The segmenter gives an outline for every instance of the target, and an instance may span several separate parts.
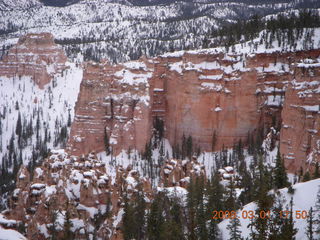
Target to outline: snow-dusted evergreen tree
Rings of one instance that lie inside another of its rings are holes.
[[[289,184],[287,174],[285,169],[284,162],[280,154],[280,151],[278,150],[276,158],[276,165],[274,171],[275,186],[279,189],[280,188],[288,187]]]
[[[315,229],[315,233],[317,236],[318,238],[320,235],[320,187],[319,185],[317,193],[315,206],[314,209],[314,214],[315,220],[314,218]]]
[[[165,220],[162,213],[163,209],[162,210],[161,204],[163,200],[163,193],[158,193],[155,197],[150,207],[148,216],[147,221],[147,235],[148,239],[153,240],[161,239],[160,238],[161,231]]]
[[[73,224],[70,218],[70,214],[68,210],[66,210],[64,218],[65,216],[63,230],[64,237],[63,235],[63,240],[73,240],[74,238],[74,233],[72,231]]]
[[[295,222],[293,218],[294,218],[293,207],[293,198],[291,198],[289,205],[286,210],[287,211],[289,211],[289,215],[288,219],[287,217],[284,218],[284,222],[281,228],[281,231],[282,239],[295,239],[295,235],[296,235],[298,230],[297,229],[294,224]]]
[[[281,239],[282,235],[281,229],[284,223],[284,220],[282,216],[281,218],[281,211],[283,211],[283,204],[285,200],[282,196],[280,192],[278,191],[276,194],[274,203],[270,211],[270,216],[269,214],[270,220],[270,234],[269,238],[270,240],[274,240]]]
[[[257,188],[256,199],[257,207],[255,211],[255,216],[260,216],[260,212],[269,212],[273,205],[274,196],[269,194],[269,179],[268,169],[264,165],[262,161],[262,157],[259,157],[259,162],[257,180],[256,184]],[[266,218],[257,217],[252,219],[248,227],[250,227],[251,231],[250,235],[251,239],[268,239],[270,234],[270,219],[266,217]]]
[[[313,179],[316,179],[320,177],[319,163],[317,162],[315,165],[315,167],[313,175]]]
[[[241,240],[243,239],[241,235],[241,232],[242,234],[240,227],[241,229],[241,224],[239,218],[236,217],[231,219],[229,225],[228,223],[227,229],[229,230],[230,240]]]
[[[307,224],[307,228],[305,233],[308,239],[308,240],[312,240],[316,239],[314,237],[314,215],[313,208],[311,207],[308,213]]]
[[[219,239],[219,229],[217,225],[218,223],[218,219],[212,219],[212,214],[210,214],[214,211],[225,210],[224,202],[223,200],[223,196],[225,191],[223,186],[220,182],[219,176],[217,173],[212,176],[211,181],[208,181],[206,185],[206,196],[207,200],[206,205],[206,211],[208,214],[208,222],[209,220],[208,229],[208,235],[209,239]]]

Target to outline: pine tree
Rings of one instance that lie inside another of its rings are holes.
[[[270,233],[269,240],[275,240],[282,239],[282,234],[281,229],[284,223],[284,220],[282,216],[281,217],[281,213],[283,210],[283,204],[285,200],[284,199],[281,195],[280,192],[277,192],[277,196],[278,195],[275,200],[275,202],[272,207],[269,215],[270,219],[269,225],[270,227]]]
[[[191,159],[193,152],[193,141],[191,136],[189,136],[186,143],[187,145],[187,149],[186,147],[187,152],[186,153],[189,158],[190,159]]]
[[[197,239],[196,232],[196,204],[196,196],[197,198],[195,191],[196,191],[196,187],[192,178],[191,179],[188,188],[187,203],[188,215],[187,219],[188,229],[188,239],[193,240]]]
[[[67,209],[65,214],[64,227],[64,231],[63,229],[64,235],[63,239],[66,240],[70,240],[74,239],[74,234],[71,230],[71,229],[73,226],[73,225],[70,219],[70,215],[68,209]],[[68,207],[68,204],[67,205]]]
[[[160,239],[160,236],[163,228],[164,220],[162,212],[161,202],[163,202],[163,193],[158,193],[155,198],[150,207],[150,210],[147,221],[147,235],[149,240],[156,240]]]
[[[287,187],[289,184],[288,179],[285,168],[283,160],[280,155],[280,153],[278,149],[276,160],[276,164],[274,172],[275,172],[275,176],[274,177],[275,181],[275,185],[278,189],[281,188]]]
[[[258,175],[256,186],[257,184],[257,189],[256,198],[257,208],[255,212],[255,216],[259,216],[261,212],[269,212],[273,204],[274,199],[273,196],[268,193],[269,187],[268,181],[269,183],[268,177],[267,170],[263,164],[261,155],[259,158],[259,177]],[[268,239],[269,235],[270,225],[269,226],[270,219],[266,217],[267,218],[263,218],[257,217],[259,218],[253,218],[249,226],[251,229],[250,237],[253,239]]]
[[[209,221],[208,230],[208,239],[217,239],[219,235],[219,230],[217,225],[218,223],[218,219],[212,219],[212,212],[215,211],[222,211],[225,209],[223,199],[224,189],[219,180],[219,175],[215,173],[212,177],[211,181],[207,182],[206,192],[207,202],[206,207],[207,217],[207,221]]]
[[[92,236],[93,235],[92,239],[95,240],[96,240],[97,236],[97,233],[100,227],[103,222],[104,218],[104,216],[99,208],[98,211],[94,216],[93,220],[93,224],[94,230],[93,228],[93,232]]]
[[[175,198],[172,204],[171,203],[172,207],[170,213],[172,217],[172,226],[174,226],[173,229],[172,234],[177,240],[181,240],[184,239],[183,227],[182,218],[183,220],[182,212],[181,214],[182,210],[180,204],[178,203],[178,199]]]
[[[214,131],[212,137],[212,147],[211,148],[212,152],[215,150],[217,139],[216,131]]]
[[[104,137],[104,141],[106,154],[107,156],[110,155],[111,151],[110,153],[110,146],[108,134],[106,129],[105,127]]]
[[[236,203],[236,194],[235,189],[234,182],[232,179],[229,183],[229,189],[227,194],[227,198],[225,202],[225,206],[228,211],[233,211],[237,210],[238,207]]]
[[[181,155],[182,159],[185,159],[187,155],[187,140],[184,134],[183,133],[182,140],[181,151]]]
[[[0,137],[2,134],[2,122],[1,113],[0,116]]]
[[[180,206],[178,198],[174,198],[170,201],[166,201],[168,200],[166,198],[165,203],[170,205],[171,207],[169,211],[167,211],[165,206],[164,212],[166,212],[166,218],[161,230],[159,240],[185,240],[183,230],[182,219],[183,219],[181,206]],[[199,238],[200,240],[200,235]]]
[[[19,105],[18,101],[16,101],[15,106],[15,110],[19,111],[17,110],[19,110]]]
[[[227,227],[227,228],[229,231],[230,238],[228,239],[233,240],[242,240],[243,238],[241,236],[241,232],[240,228],[241,226],[239,218],[235,217],[236,218],[232,218],[229,223]]]
[[[290,212],[289,213],[289,218],[284,218],[284,224],[282,225],[281,232],[283,238],[281,239],[286,239],[291,240],[295,239],[295,236],[297,232],[297,228],[294,227],[293,212],[293,198],[291,198],[289,207],[290,205],[289,211],[288,209],[286,210]]]
[[[310,181],[311,179],[311,177],[309,171],[306,171],[303,177],[303,182]]]
[[[136,227],[135,239],[144,239],[145,231],[145,217],[146,203],[144,199],[144,196],[141,184],[139,182],[139,187],[138,185],[139,190],[136,202],[136,205],[134,209],[135,213],[134,218],[135,216]]]
[[[319,165],[318,161],[315,165],[315,171],[314,169],[313,179],[316,179],[320,177]]]
[[[207,187],[207,194],[208,198],[207,207],[207,212],[210,212],[210,218],[211,216],[212,211],[223,211],[226,209],[225,206],[223,199],[225,198],[223,198],[225,191],[224,186],[220,184],[220,179],[218,174],[217,173],[212,176],[211,182],[208,182]]]
[[[134,209],[132,205],[129,201],[126,195],[124,198],[124,208],[123,223],[122,228],[123,238],[126,240],[134,239],[135,235],[135,226],[136,224],[134,220]]]
[[[163,138],[164,134],[164,124],[163,120],[159,119],[161,118],[156,117],[154,123],[154,127],[156,131],[158,140],[161,140]]]
[[[70,108],[68,111],[68,117],[67,126],[70,127],[71,125],[71,121],[72,123],[71,119]]]
[[[38,108],[37,113],[36,128],[36,136],[37,142],[39,140],[39,136],[40,126],[40,117],[39,110]]]
[[[252,201],[253,201],[254,191],[253,181],[251,175],[251,174],[247,169],[245,162],[242,168],[241,166],[242,170],[243,168],[241,176],[240,184],[243,189],[239,197],[239,201],[244,205]]]
[[[314,222],[315,226],[315,233],[318,235],[320,235],[320,185],[318,188],[316,199],[315,207],[314,212],[315,218]]]
[[[313,208],[311,207],[308,213],[307,224],[306,235],[309,240],[314,240],[314,221],[313,216],[314,218],[313,214],[314,216]]]
[[[59,239],[57,237],[57,211],[53,210],[51,214],[51,220],[52,224],[49,229],[50,229],[51,233],[51,240],[55,240]]]
[[[303,180],[303,169],[304,168],[300,167],[299,174],[299,179],[298,180],[299,182]]]
[[[196,213],[197,218],[196,219],[197,225],[196,230],[197,228],[197,236],[199,240],[207,240],[208,238],[208,232],[206,224],[206,217],[204,207],[203,199],[202,198],[197,209],[197,215]]]
[[[15,130],[16,134],[19,136],[19,140],[20,139],[22,131],[22,128],[21,115],[19,111],[18,118],[16,125],[16,132]]]

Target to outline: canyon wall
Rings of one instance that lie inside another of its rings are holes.
[[[280,150],[285,160],[285,165],[290,172],[297,172],[301,166],[306,170],[320,160],[320,50],[315,50],[287,53],[227,54],[215,49],[208,50],[172,53],[150,59],[142,58],[136,61],[111,66],[108,62],[96,63],[90,62],[84,64],[84,72],[68,143],[67,150],[52,151],[51,155],[30,173],[25,166],[19,170],[16,188],[9,203],[9,210],[5,212],[5,217],[15,220],[1,221],[1,225],[10,224],[6,228],[19,228],[19,224],[26,223],[28,239],[47,239],[52,232],[53,216],[57,224],[57,236],[62,238],[64,217],[68,213],[73,224],[72,230],[78,239],[87,239],[88,232],[112,239],[122,239],[120,228],[124,204],[124,192],[129,192],[129,199],[142,190],[148,205],[155,195],[148,178],[140,176],[140,172],[134,169],[133,164],[141,167],[141,163],[131,157],[131,164],[124,166],[104,160],[94,153],[108,150],[115,156],[123,150],[136,149],[142,152],[153,133],[153,123],[156,118],[164,120],[164,135],[172,145],[181,145],[183,135],[192,136],[194,145],[205,151],[219,150],[223,147],[232,147],[239,139],[246,140],[249,134],[256,134],[263,128],[266,134],[272,126],[280,130]],[[30,34],[20,40],[0,62],[0,75],[10,77],[20,75],[32,76],[36,84],[42,88],[51,81],[54,73],[62,73],[65,66],[66,58],[61,49],[54,44],[52,34]],[[191,178],[198,176],[205,176],[205,166],[194,160],[165,159],[159,173],[158,190],[184,191]],[[63,93],[68,94],[68,89]]]
[[[292,53],[246,54],[224,54],[220,52],[200,52],[173,53],[150,59],[142,59],[124,64],[114,65],[89,63],[85,65],[84,76],[76,108],[76,117],[72,127],[68,148],[74,155],[85,154],[93,150],[102,151],[106,148],[104,139],[106,135],[115,156],[122,150],[132,149],[143,150],[152,133],[152,124],[155,118],[163,119],[165,128],[165,136],[173,146],[181,143],[183,135],[193,137],[194,145],[206,151],[217,150],[223,147],[232,147],[239,139],[246,140],[249,133],[254,134],[263,127],[266,134],[272,125],[280,127],[282,121],[280,149],[286,160],[286,165],[290,171],[294,171],[309,158],[313,156],[316,161],[319,154],[313,150],[319,146],[318,124],[319,110],[313,107],[319,103],[319,84],[317,66],[318,50]],[[315,93],[299,97],[294,84],[307,81],[305,89]],[[312,76],[302,74],[302,61],[312,61],[314,65],[308,66],[307,73],[312,66]],[[312,106],[312,117],[302,111]],[[296,130],[288,132],[288,125],[296,125]],[[299,139],[303,133],[305,140],[299,141],[293,139]],[[308,117],[302,121],[297,121],[301,116]],[[292,144],[292,148],[286,148],[288,141]],[[292,157],[296,155],[295,164],[292,164]],[[299,106],[294,109],[291,105]]]
[[[75,118],[71,130],[71,135],[69,141],[68,149],[72,154],[77,155],[94,151],[104,151],[106,147],[105,141],[109,142],[110,146],[108,150],[117,155],[122,149],[127,150],[129,148],[142,150],[150,137],[152,124],[151,120],[150,105],[150,85],[148,80],[152,75],[153,68],[149,68],[148,62],[139,61],[117,66],[111,66],[107,63],[86,63],[85,70],[75,111]]]
[[[139,60],[117,65],[111,65],[107,62],[97,63],[90,62],[84,64],[84,72],[67,149],[73,155],[87,154],[92,151],[100,152],[106,149],[116,156],[123,150],[134,149],[143,151],[153,132],[153,121],[157,118],[164,120],[165,136],[172,145],[181,145],[183,135],[193,137],[194,145],[205,151],[219,150],[223,147],[232,147],[239,139],[246,140],[249,134],[255,134],[260,129],[264,128],[266,134],[272,125],[281,127],[280,142],[280,149],[285,159],[286,167],[292,172],[297,171],[300,166],[305,168],[319,160],[320,143],[319,130],[319,50],[315,50],[285,53],[276,52],[270,53],[249,54],[244,51],[225,54],[221,48],[195,51],[170,53],[151,59],[143,58]],[[13,46],[0,62],[0,75],[8,77],[17,76],[31,76],[41,89],[50,82],[55,73],[62,73],[65,68],[66,57],[60,47],[54,44],[53,37],[49,32],[40,34],[29,34],[20,38],[17,45]]]
[[[283,109],[282,114],[282,125],[280,139],[281,142],[280,147],[281,152],[284,156],[287,168],[292,172],[298,172],[300,167],[307,168],[313,165],[320,160],[320,83],[319,79],[320,73],[320,65],[319,60],[320,51],[314,51],[305,56],[305,52],[303,59],[294,64],[294,70],[292,80],[289,82]]]
[[[6,55],[4,55],[0,62],[0,76],[12,77],[17,76],[31,76],[36,84],[41,88],[42,88],[51,81],[55,73],[61,73],[66,67],[65,65],[67,58],[62,48],[55,44],[52,34],[48,33],[42,33],[40,34],[28,34],[20,38],[17,44],[10,49]]]

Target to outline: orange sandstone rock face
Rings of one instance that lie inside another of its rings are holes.
[[[10,49],[7,55],[5,55],[0,63],[0,75],[9,77],[18,76],[31,76],[36,84],[41,88],[42,88],[52,80],[53,74],[62,72],[66,68],[65,63],[67,59],[62,49],[54,43],[53,36],[49,33],[42,33],[40,34],[28,34],[20,38],[17,44]]]
[[[311,166],[320,161],[320,83],[319,79],[320,75],[320,66],[319,59],[314,58],[319,56],[319,51],[317,55],[311,55],[296,64],[294,76],[295,77],[290,83],[286,92],[286,99],[282,113],[283,120],[280,139],[281,141],[280,149],[285,159],[286,167],[292,172],[298,171],[300,167],[307,169]]]
[[[167,105],[165,118],[166,136],[172,144],[181,144],[182,135],[192,136],[196,145],[200,146],[202,150],[212,151],[212,138],[215,133],[218,140],[215,145],[215,149],[219,149],[223,146],[232,146],[234,142],[243,139],[247,136],[249,131],[254,131],[258,126],[259,122],[258,101],[256,100],[257,72],[242,66],[241,56],[235,56],[234,59],[227,59],[223,56],[217,55],[193,55],[189,54],[177,59],[163,59],[169,62],[169,69],[162,73],[163,79],[156,78],[155,81],[163,81],[165,86],[166,100]],[[241,64],[241,66],[232,66],[235,64]]]
[[[85,70],[75,111],[75,119],[72,126],[68,149],[72,154],[77,155],[89,152],[93,150],[98,151],[105,151],[105,143],[104,139],[106,135],[110,144],[110,149],[112,153],[117,154],[123,149],[127,150],[128,148],[142,150],[149,139],[151,132],[151,128],[149,84],[148,80],[152,75],[153,69],[150,69],[147,63],[140,61],[117,66],[111,66],[106,63],[99,64],[93,63],[86,63]]]
[[[164,121],[165,131],[165,136],[172,145],[181,144],[182,136],[192,136],[195,145],[206,151],[219,150],[222,146],[230,147],[240,139],[246,140],[248,133],[254,133],[263,128],[267,131],[273,124],[280,128],[282,119],[290,118],[294,121],[294,117],[281,114],[283,103],[287,109],[294,99],[298,101],[297,105],[303,104],[302,98],[291,98],[291,86],[294,80],[298,62],[310,56],[315,59],[320,55],[318,50],[293,53],[283,53],[240,55],[202,52],[166,55],[151,59],[142,59],[124,64],[112,66],[106,63],[98,64],[89,63],[85,66],[84,77],[76,108],[76,117],[72,127],[68,150],[77,155],[89,152],[93,150],[101,151],[105,149],[104,137],[106,132],[114,155],[118,154],[123,149],[132,149],[143,150],[146,143],[151,137],[153,120],[157,117]],[[317,127],[313,123],[307,127],[302,123],[298,132],[307,131],[314,135]],[[299,155],[300,163],[306,160],[309,155],[307,150],[304,154]],[[309,144],[312,149],[317,148],[317,141],[313,140]],[[303,144],[299,143],[292,151],[300,151]],[[298,164],[293,167],[289,167],[290,171],[294,171]],[[314,112],[313,119],[317,119],[318,113]],[[217,138],[213,146],[213,134]],[[281,151],[284,151],[283,142],[281,142]],[[313,102],[317,100],[317,96],[313,95]],[[284,129],[280,135],[284,137]],[[314,84],[316,90],[318,85]]]

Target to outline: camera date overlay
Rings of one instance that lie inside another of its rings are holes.
[[[304,210],[298,210],[294,211],[284,210],[277,212],[273,212],[269,210],[267,211],[259,211],[259,212],[251,210],[244,210],[240,211],[213,211],[212,214],[213,214],[212,219],[234,219],[236,218],[241,219],[239,218],[246,219],[255,219],[253,218],[267,219],[272,217],[275,215],[280,218],[287,219],[291,217],[291,216],[296,219],[304,219],[308,218],[308,211]]]

